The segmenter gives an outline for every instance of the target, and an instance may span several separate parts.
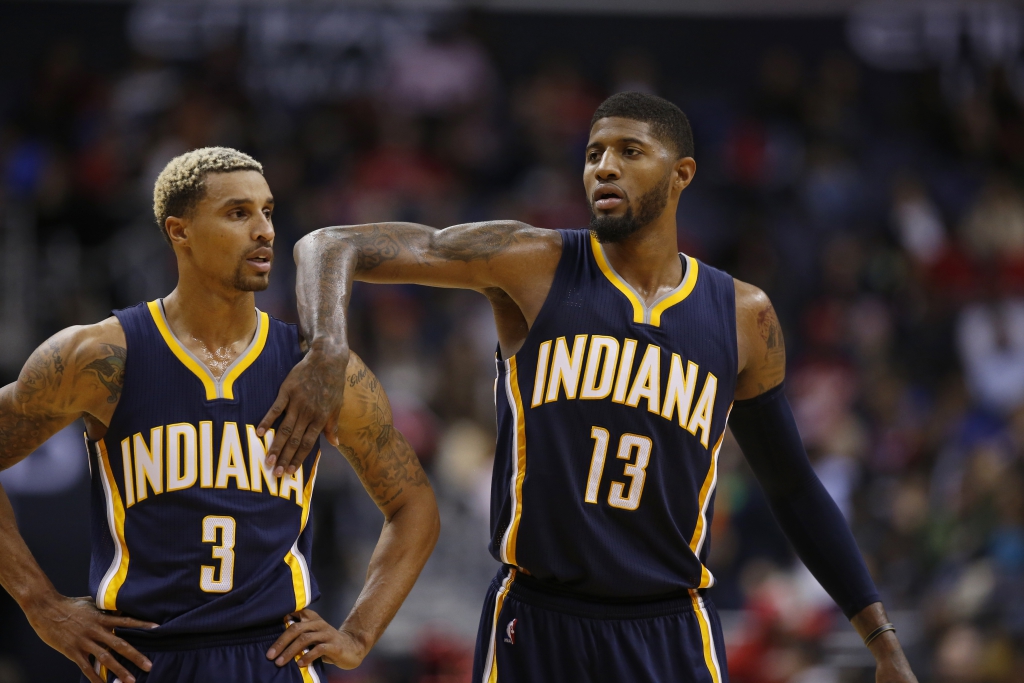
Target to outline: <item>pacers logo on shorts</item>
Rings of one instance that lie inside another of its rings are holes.
[[[506,637],[504,638],[504,642],[510,644],[514,644],[515,638],[515,630],[517,619],[514,618],[507,624],[506,629]]]

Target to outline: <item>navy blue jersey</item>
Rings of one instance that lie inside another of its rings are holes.
[[[104,438],[89,444],[92,484],[93,529],[90,586],[98,607],[161,624],[157,633],[176,634],[228,631],[275,622],[319,597],[309,566],[312,537],[308,519],[319,454],[308,458],[295,474],[275,478],[265,465],[265,454],[273,434],[259,439],[255,429],[275,399],[285,377],[302,356],[296,328],[255,310],[259,322],[253,341],[218,380],[176,339],[166,320],[160,300],[114,312],[126,336],[127,353],[123,391]]]
[[[705,566],[717,471],[717,458],[735,391],[737,366],[734,282],[730,276],[683,254],[684,276],[680,286],[649,307],[611,267],[599,243],[585,230],[562,231],[563,251],[550,292],[520,351],[499,363],[495,397],[499,434],[492,482],[491,551],[497,560],[523,568],[536,578],[582,594],[614,598],[659,596],[713,585],[714,579]]]

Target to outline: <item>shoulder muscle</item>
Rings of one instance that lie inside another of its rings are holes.
[[[740,400],[754,397],[781,383],[784,379],[786,355],[782,331],[775,311],[767,295],[757,287],[734,279],[736,298],[737,336],[739,355],[739,374],[735,398]]]
[[[38,347],[25,363],[16,382],[0,390],[0,467],[9,466],[27,455],[53,434],[85,414],[91,415],[106,423],[114,411],[122,389],[126,354],[124,333],[115,318],[94,325],[73,327],[60,331]]]

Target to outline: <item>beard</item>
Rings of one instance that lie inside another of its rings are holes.
[[[245,262],[239,264],[230,281],[230,286],[237,291],[251,292],[265,291],[269,286],[269,272],[254,274],[245,272]]]
[[[622,242],[642,228],[657,219],[668,204],[668,191],[671,180],[671,174],[667,174],[662,182],[638,198],[635,213],[632,202],[622,216],[599,216],[595,213],[591,202],[591,212],[590,229],[600,243],[617,243]]]

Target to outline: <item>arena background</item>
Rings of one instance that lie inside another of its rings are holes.
[[[768,291],[783,321],[789,356],[788,391],[815,467],[855,531],[920,680],[955,683],[1024,682],[1024,15],[1017,4],[993,2],[887,3],[811,0],[436,2],[421,3],[1,2],[0,23],[0,383],[12,381],[30,349],[61,327],[101,320],[111,309],[168,293],[174,282],[173,258],[151,219],[151,187],[157,172],[174,154],[205,145],[237,146],[262,161],[277,202],[278,258],[269,290],[257,296],[260,308],[294,321],[290,246],[304,233],[324,225],[400,219],[440,226],[489,218],[514,218],[548,228],[584,226],[589,219],[580,180],[589,118],[602,97],[627,88],[663,94],[686,110],[695,129],[698,173],[679,205],[679,248]],[[485,550],[491,454],[495,333],[486,301],[476,293],[359,284],[353,299],[353,348],[368,360],[393,398],[398,426],[414,444],[437,489],[444,527],[438,547],[407,603],[366,663],[353,673],[332,669],[332,681],[446,683],[467,682],[480,601],[496,566]],[[871,681],[871,659],[852,630],[792,554],[734,443],[723,448],[710,564],[719,582],[711,594],[723,613],[732,681],[739,683]],[[77,424],[0,477],[16,508],[23,534],[60,591],[87,593],[87,465]],[[382,518],[339,455],[323,462],[314,503],[320,612],[339,624],[358,591]],[[37,640],[14,601],[0,596],[0,683],[77,681],[76,668]]]

